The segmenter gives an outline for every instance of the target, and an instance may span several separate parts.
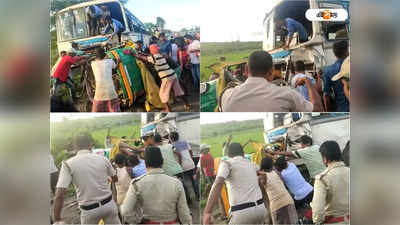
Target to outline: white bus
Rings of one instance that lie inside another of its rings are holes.
[[[148,46],[151,38],[150,34],[143,23],[124,7],[120,1],[116,0],[95,0],[93,1],[85,2],[68,7],[57,12],[56,17],[57,45],[59,52],[68,50],[73,42],[77,42],[81,50],[89,50],[99,46],[103,46],[108,44],[115,45],[118,43],[118,38],[113,38],[112,40],[108,40],[107,36],[103,34],[105,28],[104,24],[99,23],[100,25],[99,30],[101,32],[95,35],[90,35],[89,28],[89,19],[87,14],[89,7],[95,5],[99,7],[105,6],[110,13],[112,18],[116,19],[124,25],[125,30],[122,34],[122,41],[130,40],[134,42],[139,40],[143,41],[144,46]]]
[[[315,74],[317,69],[334,63],[337,60],[333,53],[333,43],[342,40],[349,40],[350,26],[350,11],[349,13],[350,0],[301,0],[297,1],[289,0],[278,0],[270,12],[267,13],[263,21],[263,50],[268,51],[273,57],[274,64],[279,64],[282,71],[283,79],[289,83],[293,74],[290,73],[288,65],[292,62],[299,60],[305,61],[306,66],[306,72],[310,74]],[[309,34],[308,41],[301,43],[297,40],[297,36],[294,37],[286,50],[281,48],[286,33],[278,30],[276,26],[276,22],[277,18],[291,18],[301,23],[306,29]],[[305,17],[307,9],[345,9],[348,13],[348,18],[344,21],[310,21]]]
[[[307,135],[312,137],[314,143],[319,145],[328,140],[332,140],[337,141],[342,150],[350,139],[350,117],[349,113],[268,113],[264,120],[264,136],[265,142],[269,144],[282,141],[283,140],[285,151],[296,150],[300,148],[299,138],[303,135]]]
[[[165,139],[170,132],[174,131],[178,133],[180,137],[180,139],[185,140],[190,144],[192,148],[199,148],[200,144],[200,129],[199,125],[200,121],[200,113],[143,113],[142,117],[141,136],[151,133],[150,134],[158,133]]]

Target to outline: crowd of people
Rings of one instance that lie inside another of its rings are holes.
[[[201,167],[206,177],[207,184],[212,185],[206,206],[203,212],[203,224],[214,224],[213,208],[218,205],[222,189],[226,185],[230,207],[229,224],[269,224],[272,220],[271,224],[296,224],[310,222],[316,224],[349,224],[350,218],[349,203],[350,199],[349,192],[350,173],[349,162],[349,141],[343,152],[336,141],[326,141],[319,146],[314,144],[311,137],[305,135],[300,138],[301,149],[293,151],[280,151],[264,148],[265,156],[258,165],[245,158],[243,147],[240,143],[230,143],[227,147],[227,155],[229,159],[221,161],[217,171],[214,171],[213,159],[209,152],[210,145],[203,145]],[[303,160],[311,179],[306,179],[303,174],[295,164],[288,159],[298,158]],[[299,211],[305,212],[298,215]]]
[[[61,215],[64,204],[64,198],[70,183],[74,185],[80,210],[80,216],[81,224],[97,224],[101,221],[106,224],[192,224],[192,214],[189,209],[189,205],[194,206],[199,200],[199,195],[197,165],[199,158],[196,150],[191,148],[187,141],[180,140],[178,132],[172,132],[163,139],[158,133],[143,135],[141,147],[130,147],[125,136],[120,139],[107,135],[105,145],[112,147],[108,158],[91,152],[93,142],[90,135],[78,135],[75,139],[74,143],[76,155],[62,162],[57,183],[55,187],[55,194],[53,208],[53,221],[60,224],[63,219]],[[189,192],[191,188],[194,192],[194,200]],[[188,182],[192,187],[188,187]]]
[[[195,37],[187,34],[182,37],[177,36],[169,41],[164,33],[159,33],[158,37],[152,36],[149,46],[144,46],[143,41],[138,40],[135,44],[135,49],[131,51],[124,51],[124,54],[131,55],[153,68],[158,76],[155,79],[159,85],[159,96],[166,112],[172,111],[169,105],[171,93],[174,94],[175,99],[179,99],[183,102],[184,110],[189,111],[190,105],[185,96],[188,91],[194,92],[199,89],[200,81],[200,34],[196,34]],[[96,84],[95,93],[92,108],[92,112],[120,112],[120,100],[113,81],[113,72],[121,62],[119,59],[113,60],[107,57],[105,50],[100,47],[95,50],[95,58],[91,63],[91,68],[93,72]],[[60,59],[57,63],[55,69],[52,73],[55,83],[54,95],[51,100],[51,112],[64,111],[77,111],[73,104],[61,104],[57,100],[60,84],[66,84],[71,91],[72,101],[77,102],[76,89],[72,78],[71,69],[71,65],[77,65],[86,63],[89,57],[79,50],[77,43],[73,43],[71,48],[67,51],[60,52]],[[112,28],[113,20],[115,19],[106,18],[108,25],[106,31]],[[113,29],[116,34],[120,35],[118,29]],[[192,81],[191,85],[186,81]]]

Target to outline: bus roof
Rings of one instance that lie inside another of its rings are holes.
[[[70,6],[61,10],[57,12],[57,14],[65,12],[69,10],[74,9],[80,8],[93,5],[101,4],[114,2],[120,4],[122,3],[118,0],[92,0],[94,1],[90,1],[77,4]]]

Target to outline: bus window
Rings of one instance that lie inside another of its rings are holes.
[[[84,7],[68,10],[64,12],[58,14],[57,19],[56,26],[57,24],[58,40],[61,41],[68,41],[76,39],[86,38],[92,36],[100,35],[104,33],[105,28],[105,24],[102,19],[98,18],[97,24],[99,27],[99,32],[96,31],[94,35],[89,35],[89,23],[88,18],[89,5],[88,7]],[[111,15],[111,17],[119,21],[125,26],[125,23],[122,11],[121,4],[114,2],[102,4],[95,5],[105,11],[105,14]]]
[[[341,40],[347,40],[348,38],[348,34],[345,23],[329,22],[323,22],[323,27],[326,39],[330,41]]]
[[[57,18],[57,23],[58,37],[60,41],[64,41],[76,39],[81,38],[88,36],[88,32],[87,30],[85,16],[85,12],[84,8],[79,8],[81,9],[69,10],[67,11],[58,15]]]
[[[304,26],[308,33],[308,39],[312,38],[313,34],[312,26],[312,22],[305,18],[305,13],[310,7],[309,1],[284,1],[275,8],[274,19],[275,22],[278,18],[283,19],[290,18],[295,20]],[[279,47],[284,43],[288,33],[286,29],[279,28],[275,23],[275,48]]]
[[[326,39],[330,41],[341,40],[347,40],[348,38],[347,21],[345,22],[322,22],[322,25],[325,36]],[[331,2],[320,2],[319,4],[319,8],[330,9],[344,9],[348,10],[348,3],[342,2],[343,3]]]

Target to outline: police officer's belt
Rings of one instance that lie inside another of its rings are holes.
[[[102,200],[98,203],[96,203],[89,205],[81,205],[80,208],[84,210],[89,210],[94,209],[106,204],[112,200],[112,195],[110,195],[110,196]]]
[[[254,207],[263,203],[264,203],[264,200],[262,199],[260,199],[255,202],[251,202],[245,203],[238,205],[232,206],[231,208],[231,212],[232,212],[245,209],[247,208]]]

